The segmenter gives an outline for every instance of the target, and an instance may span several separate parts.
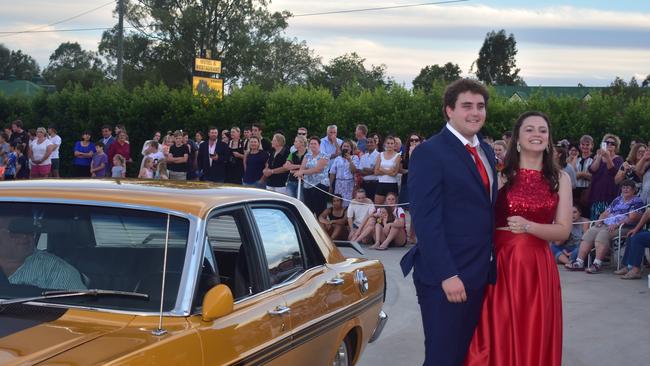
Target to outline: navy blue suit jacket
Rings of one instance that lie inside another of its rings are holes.
[[[414,268],[414,279],[430,286],[440,286],[442,281],[458,274],[467,289],[481,289],[488,281],[494,283],[496,275],[495,263],[493,259],[494,209],[498,187],[494,153],[491,147],[481,140],[481,146],[490,164],[486,169],[491,169],[493,174],[492,197],[486,191],[474,161],[469,153],[457,137],[445,126],[441,132],[433,136],[414,150],[409,162],[408,186],[411,216],[418,242],[401,260],[402,270],[405,276]]]

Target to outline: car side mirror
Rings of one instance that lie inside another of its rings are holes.
[[[229,287],[223,284],[219,284],[208,291],[204,297],[202,306],[203,310],[202,316],[202,320],[208,322],[232,313],[234,305],[234,301],[232,293]]]

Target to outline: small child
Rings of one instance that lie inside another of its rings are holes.
[[[126,172],[125,167],[126,161],[124,157],[120,154],[116,154],[113,159],[112,175],[110,175],[114,178],[125,178]]]
[[[17,143],[15,147],[16,157],[17,155],[16,168],[16,176],[15,174],[16,179],[29,179],[30,175],[30,169],[28,157],[23,153],[25,148],[22,143]]]
[[[158,162],[158,164],[155,175],[154,179],[168,180],[169,178],[169,174],[167,169],[167,165],[165,160],[162,160]]]
[[[105,178],[107,171],[108,160],[107,156],[104,152],[104,147],[105,147],[104,143],[100,141],[96,143],[95,147],[96,151],[92,158],[90,173],[91,171],[91,177],[96,178]]]
[[[5,168],[4,177],[5,180],[14,180],[16,175],[17,156],[16,149],[16,145],[15,143],[10,146],[10,151],[7,157],[7,163]]]
[[[550,248],[557,262],[557,263],[566,264],[571,262],[577,256],[577,252],[582,237],[589,227],[588,219],[581,216],[581,212],[578,206],[574,203],[572,215],[573,223],[571,232],[569,237],[564,243],[551,243]]]
[[[149,179],[153,179],[154,175],[154,159],[150,157],[145,157],[144,161],[143,162],[143,166],[140,171],[138,178]]]

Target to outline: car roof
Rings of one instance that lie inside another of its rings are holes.
[[[213,207],[246,201],[269,200],[278,200],[287,201],[291,199],[284,195],[264,190],[231,185],[222,185],[205,182],[157,180],[124,179],[42,179],[38,180],[6,181],[0,183],[0,197],[32,198],[46,200],[110,202],[127,205],[159,207],[165,210],[176,211],[204,218]]]

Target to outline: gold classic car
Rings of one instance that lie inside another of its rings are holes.
[[[376,260],[344,257],[303,204],[290,197],[255,189],[194,183],[117,180],[42,180],[0,183],[0,361],[0,365],[355,365],[366,345],[379,336],[387,318],[382,309],[385,293],[384,267]],[[342,242],[338,245],[356,247],[356,243]]]

